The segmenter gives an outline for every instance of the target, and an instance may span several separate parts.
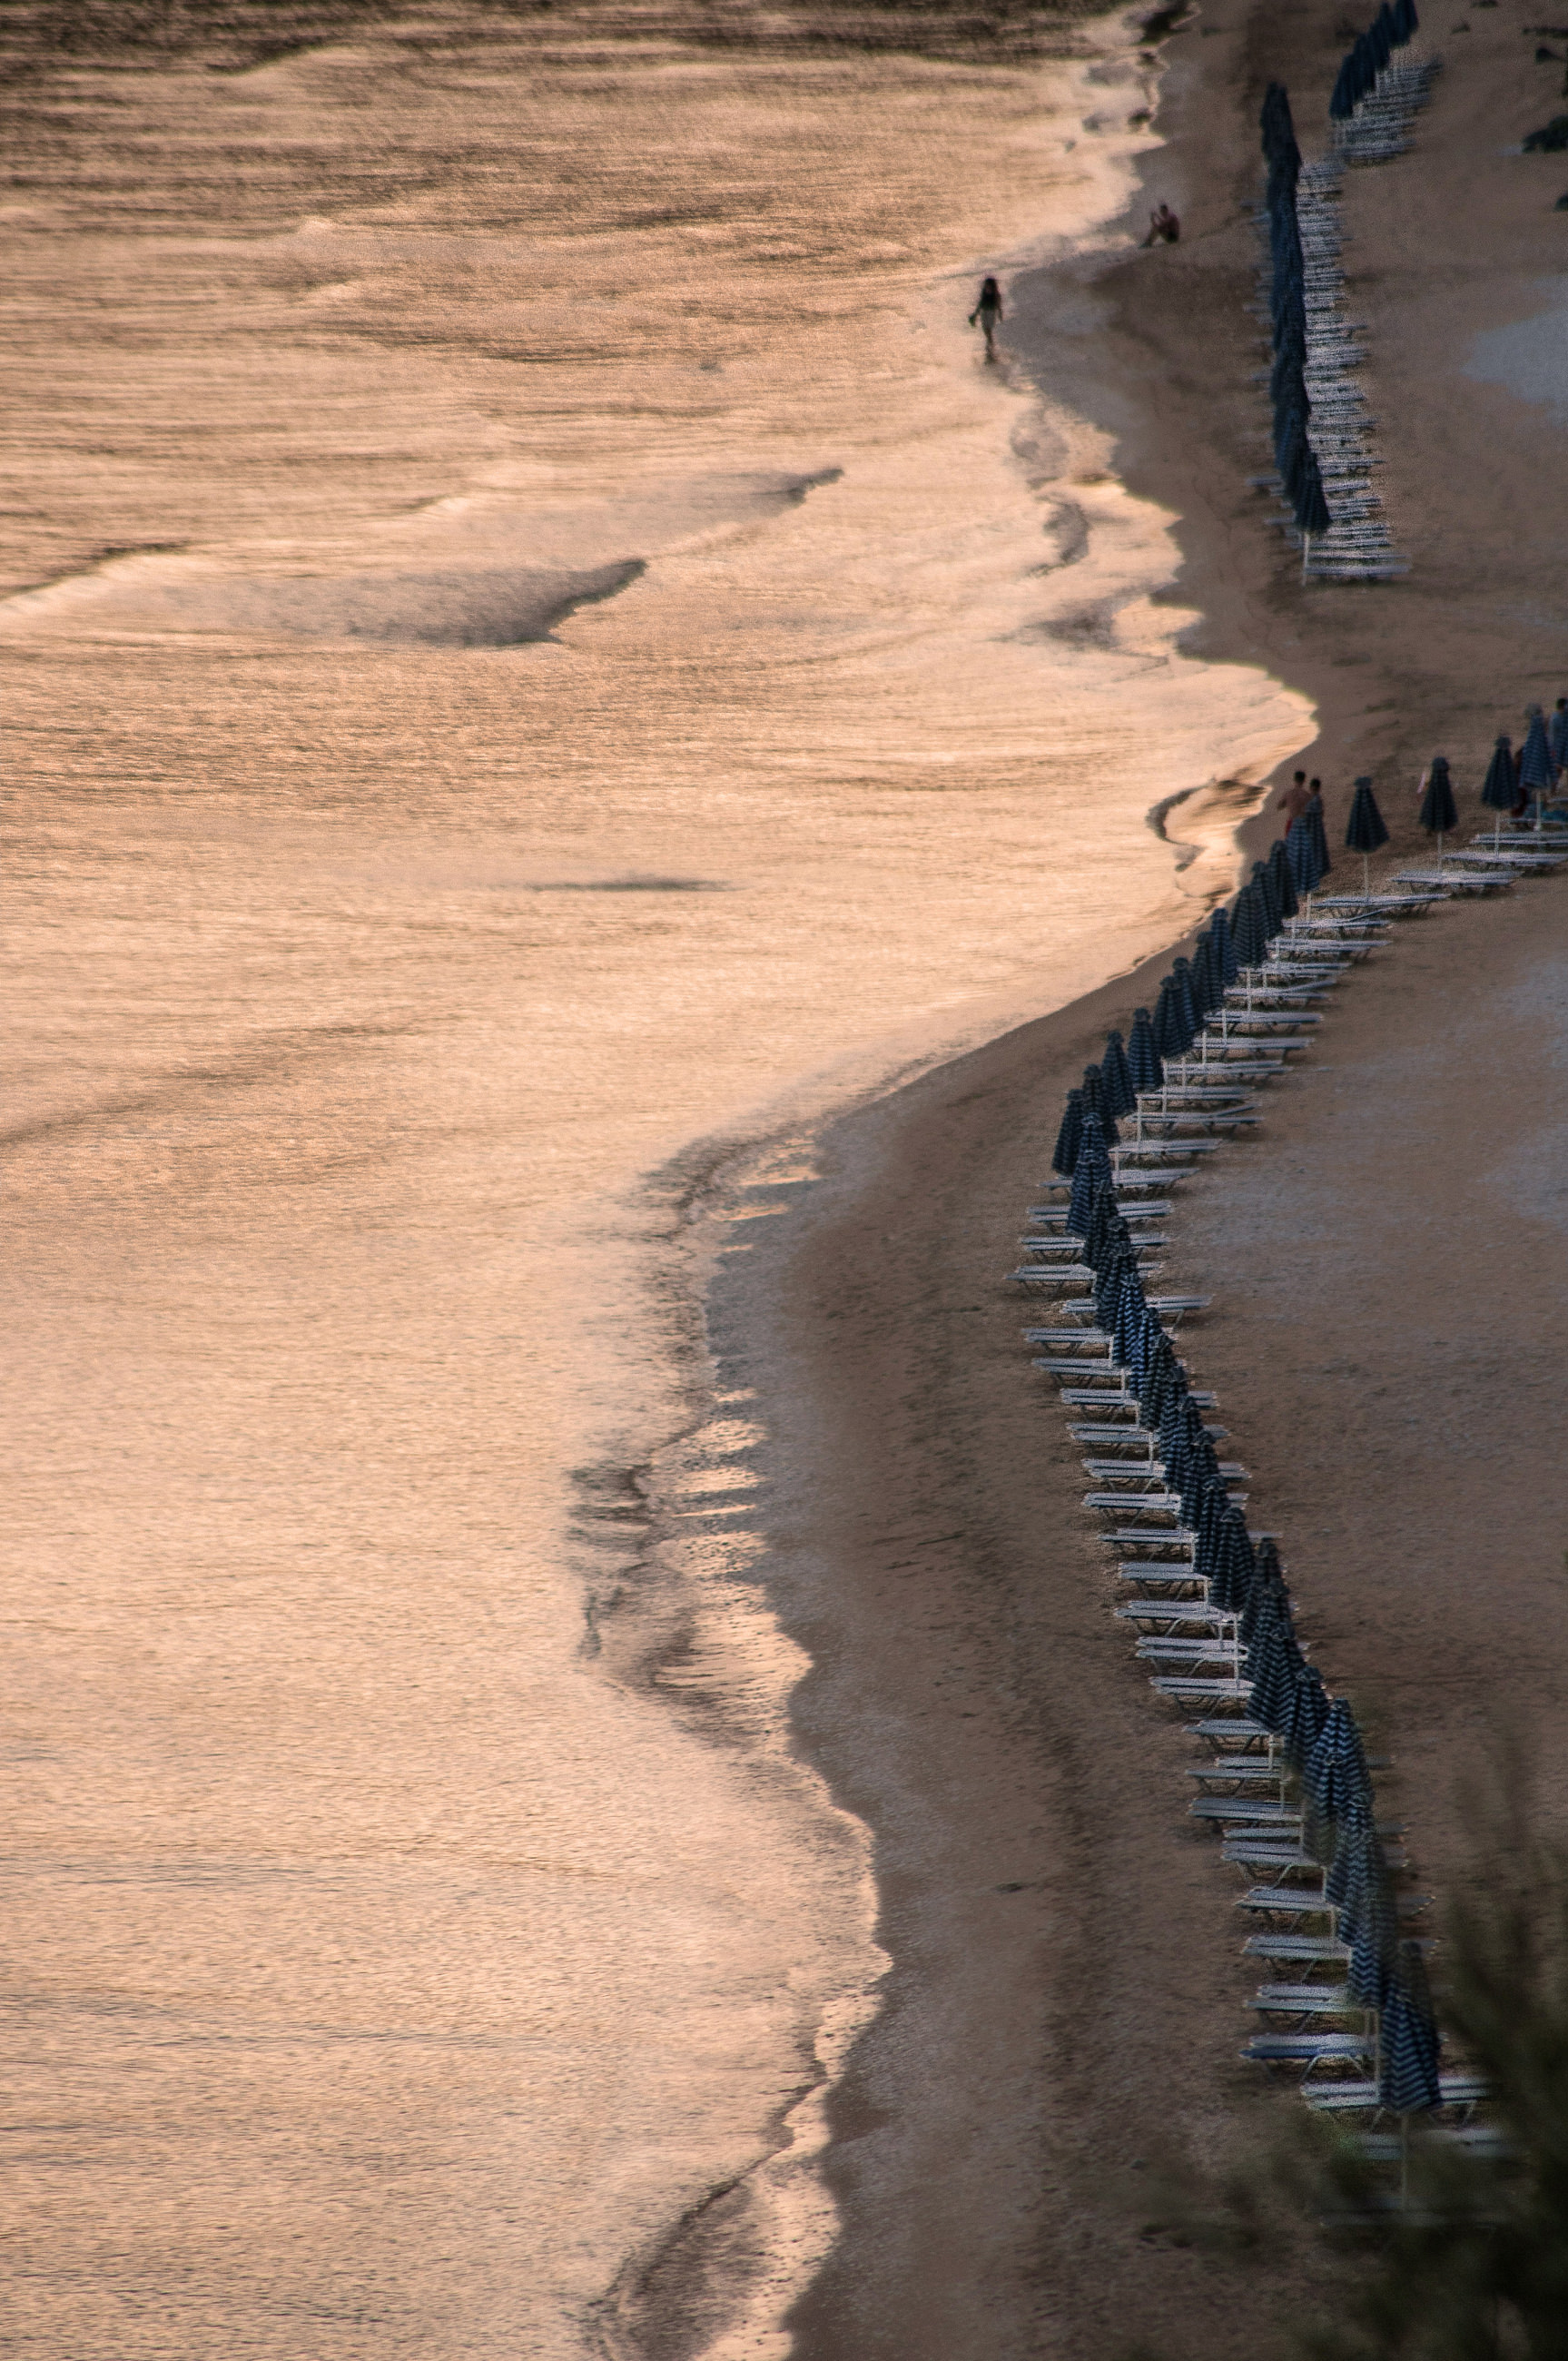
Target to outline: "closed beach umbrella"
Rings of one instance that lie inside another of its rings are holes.
[[[1315,1822],[1332,1833],[1357,1802],[1370,1804],[1371,1785],[1360,1737],[1349,1703],[1342,1697],[1334,1700],[1327,1721],[1302,1771],[1302,1787]]]
[[[1130,1235],[1119,1205],[1112,1178],[1108,1172],[1102,1174],[1094,1190],[1088,1223],[1083,1233],[1085,1260],[1098,1272],[1107,1268],[1112,1249],[1117,1239]]]
[[[1401,45],[1409,41],[1420,25],[1415,0],[1395,0],[1394,13],[1398,43]]]
[[[1189,1048],[1201,1027],[1202,1016],[1193,987],[1190,964],[1185,956],[1179,956],[1173,962],[1171,976],[1172,988],[1180,1012],[1181,1020]]]
[[[1073,1177],[1073,1183],[1065,1222],[1066,1230],[1081,1237],[1087,1232],[1096,1193],[1102,1181],[1109,1176],[1110,1165],[1100,1118],[1091,1111],[1085,1110]]]
[[[1395,41],[1396,29],[1392,11],[1387,0],[1383,1],[1368,34],[1380,71],[1387,65]]]
[[[1568,703],[1559,698],[1557,707],[1547,724],[1548,741],[1553,763],[1559,771],[1568,766]]]
[[[1194,1534],[1194,1569],[1200,1579],[1212,1581],[1216,1563],[1222,1523],[1230,1508],[1227,1487],[1223,1478],[1216,1475],[1209,1479],[1202,1487],[1192,1528]]]
[[[1420,826],[1429,833],[1437,834],[1440,857],[1443,834],[1457,826],[1457,814],[1447,758],[1437,754],[1431,763],[1419,816]]]
[[[1139,1007],[1135,1012],[1127,1050],[1128,1065],[1135,1090],[1140,1093],[1158,1091],[1163,1082],[1163,1067],[1154,1038],[1151,1018],[1146,1008]]]
[[[1311,829],[1316,871],[1313,887],[1332,870],[1329,853],[1321,792],[1314,792],[1310,796],[1303,817]]]
[[[1162,1062],[1184,1057],[1190,1037],[1185,1035],[1179,1000],[1171,978],[1168,974],[1162,981],[1157,1001],[1153,1023],[1154,1042]]]
[[[1255,1573],[1252,1591],[1243,1621],[1243,1637],[1250,1642],[1256,1621],[1269,1608],[1277,1608],[1289,1619],[1288,1597],[1277,1548],[1271,1538],[1266,1536],[1258,1543],[1255,1555]]]
[[[1270,850],[1267,863],[1275,900],[1283,918],[1288,920],[1297,915],[1299,906],[1291,876],[1285,845],[1282,840],[1276,840]]]
[[[1189,981],[1200,1020],[1205,1020],[1223,997],[1223,989],[1217,983],[1213,966],[1212,947],[1207,932],[1198,936],[1189,971]]]
[[[1106,1048],[1101,1061],[1101,1071],[1108,1105],[1113,1117],[1118,1119],[1136,1112],[1136,1093],[1120,1031],[1113,1029],[1108,1035]]]
[[[1232,931],[1237,960],[1243,970],[1259,967],[1267,956],[1267,942],[1264,917],[1253,888],[1249,884],[1238,896],[1232,914]]]
[[[1313,1665],[1307,1664],[1297,1682],[1288,1721],[1278,1734],[1287,1761],[1299,1772],[1307,1760],[1327,1719],[1331,1708],[1321,1675]]]
[[[1345,841],[1348,848],[1362,853],[1364,864],[1364,893],[1369,889],[1369,854],[1388,841],[1388,832],[1376,800],[1371,777],[1360,777],[1355,781],[1354,793],[1347,824]]]
[[[1229,918],[1225,910],[1222,907],[1216,909],[1211,921],[1209,932],[1213,950],[1217,972],[1223,985],[1227,988],[1237,981],[1240,970],[1232,937]]]
[[[1090,1064],[1084,1071],[1081,1086],[1085,1114],[1093,1113],[1099,1117],[1103,1137],[1110,1145],[1119,1145],[1119,1137],[1099,1065]]]
[[[1520,791],[1537,798],[1537,827],[1540,823],[1539,797],[1552,785],[1554,768],[1544,717],[1539,705],[1529,708],[1529,725],[1519,757],[1519,772]]]
[[[1295,521],[1304,538],[1303,577],[1310,563],[1311,540],[1328,532],[1332,522],[1322,483],[1320,465],[1316,454],[1308,444],[1294,492]]]
[[[1304,900],[1311,895],[1317,878],[1315,846],[1310,823],[1304,813],[1291,823],[1287,832],[1286,848],[1292,881],[1298,896]]]
[[[1148,1308],[1135,1258],[1134,1268],[1122,1285],[1117,1300],[1113,1334],[1113,1356],[1120,1367],[1136,1374],[1143,1367],[1146,1330]]]
[[[1251,882],[1264,913],[1266,936],[1271,939],[1279,932],[1283,922],[1283,914],[1275,893],[1273,880],[1268,865],[1260,860],[1253,863]]]
[[[1501,814],[1513,811],[1518,796],[1518,772],[1509,735],[1503,733],[1498,735],[1482,789],[1482,801],[1497,815],[1495,826],[1495,847],[1500,838]]]
[[[1386,1860],[1368,1822],[1351,1839],[1354,1854],[1353,1870],[1337,1923],[1339,1937],[1352,1947],[1346,1978],[1355,1997],[1365,2006],[1382,2008],[1392,1988],[1398,1954],[1398,1924],[1397,1907]]]
[[[1144,1384],[1139,1395],[1140,1421],[1146,1428],[1157,1431],[1171,1394],[1179,1395],[1187,1390],[1185,1376],[1168,1334],[1161,1334],[1149,1356]]]
[[[1296,1683],[1306,1668],[1288,1615],[1274,1606],[1259,1626],[1249,1653],[1247,1669],[1253,1683],[1247,1708],[1250,1717],[1277,1735],[1290,1722]]]
[[[1255,1571],[1253,1551],[1242,1511],[1232,1505],[1224,1512],[1216,1545],[1216,1564],[1211,1581],[1211,1599],[1222,1612],[1241,1616],[1250,1598]]]
[[[1441,2105],[1441,2038],[1417,1956],[1408,1953],[1399,1961],[1398,1974],[1390,1982],[1383,2006],[1379,2048],[1379,2103],[1403,2118]]]
[[[1071,1179],[1076,1169],[1082,1132],[1083,1112],[1082,1092],[1076,1087],[1069,1091],[1061,1124],[1052,1159],[1052,1170],[1064,1178]]]

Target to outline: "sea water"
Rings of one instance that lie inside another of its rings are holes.
[[[10,197],[1,626],[10,752],[6,1995],[11,2349],[30,2358],[572,2356],[618,2344],[625,2292],[715,2188],[771,2170],[761,2246],[695,2340],[722,2353],[783,2353],[777,2321],[834,2234],[810,2171],[823,2080],[874,2000],[880,1961],[864,1835],[792,1757],[786,1703],[802,1662],[762,1607],[746,1469],[766,1403],[708,1400],[682,1224],[724,1159],[1103,978],[1179,930],[1225,881],[1235,799],[1307,734],[1304,706],[1258,673],[1184,659],[1168,521],[1120,487],[1105,445],[965,325],[979,279],[1115,238],[1157,77],[1114,19],[1013,60],[686,40],[673,19],[451,7],[365,16],[270,61],[66,53],[37,82]],[[641,1578],[652,1512],[691,1532],[676,1570],[703,1588],[704,1695],[682,1699],[677,1598],[640,1661],[604,1640]]]

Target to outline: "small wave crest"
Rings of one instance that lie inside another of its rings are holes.
[[[543,641],[576,608],[612,597],[643,574],[643,560],[627,559],[587,569],[544,569],[522,566],[362,571],[334,576],[268,577],[177,571],[141,561],[108,566],[6,602],[5,614],[14,622],[134,632],[219,633],[238,632],[451,647],[506,647]]]

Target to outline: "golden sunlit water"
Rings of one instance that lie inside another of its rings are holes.
[[[1165,520],[1122,490],[1099,437],[982,354],[965,321],[978,278],[1095,239],[1124,200],[1154,79],[1114,20],[1080,33],[1076,60],[776,54],[519,23],[454,5],[238,71],[68,59],[2,215],[9,258],[1,639],[9,719],[10,1763],[6,1878],[12,2350],[32,2361],[580,2355],[613,2336],[605,2294],[711,2188],[774,2148],[772,2249],[711,2351],[784,2354],[777,2320],[833,2234],[810,2173],[818,2083],[874,1998],[873,1905],[861,1832],[789,1755],[785,1707],[803,1662],[766,1616],[744,1466],[765,1402],[700,1403],[674,1205],[712,1142],[756,1138],[1091,983],[1175,933],[1225,862],[1221,818],[1185,872],[1145,818],[1164,798],[1263,771],[1305,736],[1302,704],[1259,674],[1179,656]],[[710,1731],[595,1653],[594,1619],[634,1572],[640,1470],[655,1462],[729,1699]]]

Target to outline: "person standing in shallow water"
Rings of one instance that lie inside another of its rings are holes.
[[[975,309],[969,316],[969,324],[972,326],[978,321],[983,329],[986,342],[986,360],[991,363],[996,359],[995,329],[998,323],[1004,315],[997,279],[989,275],[983,280]]]

